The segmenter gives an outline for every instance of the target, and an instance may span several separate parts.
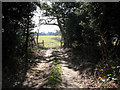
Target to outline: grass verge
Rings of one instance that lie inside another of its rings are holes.
[[[48,85],[49,85],[53,88],[57,88],[60,82],[61,78],[61,66],[60,62],[61,64],[60,59],[58,56],[55,56],[54,60],[55,59],[53,62],[52,68],[50,74],[48,78]]]

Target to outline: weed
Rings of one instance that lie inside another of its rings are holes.
[[[55,88],[59,85],[61,77],[61,67],[60,60],[58,56],[56,56],[54,57],[58,59],[56,60],[54,60],[53,63],[53,68],[51,70],[50,74],[48,78],[48,85],[49,85]]]

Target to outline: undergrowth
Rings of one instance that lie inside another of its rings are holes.
[[[119,61],[120,61],[120,60],[115,60],[117,61],[116,62],[112,60],[108,60],[106,63],[102,62],[100,62],[100,63],[96,65],[97,71],[97,77],[98,75],[100,82],[101,80],[102,85],[101,83],[101,87],[106,88],[120,88],[120,66],[118,62]]]
[[[56,54],[53,62],[52,67],[52,68],[50,72],[50,74],[48,78],[48,85],[49,85],[54,88],[57,88],[60,82],[61,76],[61,68],[60,59]]]

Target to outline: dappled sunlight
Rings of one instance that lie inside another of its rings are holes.
[[[119,33],[120,27],[120,14],[119,16],[120,8],[120,3],[102,3],[94,2],[96,3],[90,2],[60,2],[62,3],[56,2],[47,1],[40,0],[40,2],[29,2],[25,3],[15,2],[3,2],[2,5],[2,50],[2,64],[2,68],[0,67],[2,74],[2,86],[3,90],[10,88],[25,88],[26,90],[31,89],[53,88],[58,89],[58,88],[62,89],[67,88],[93,88],[91,89],[100,88],[119,88],[120,86],[120,31]],[[1,81],[0,84],[1,87]]]
[[[53,55],[54,53],[56,54],[60,57],[61,63],[61,78],[62,80],[59,86],[61,88],[80,88],[93,87],[91,88],[96,87],[98,87],[98,83],[95,83],[95,78],[91,73],[93,71],[91,65],[92,67],[92,63],[87,62],[85,63],[81,62],[81,64],[77,63],[72,63],[74,62],[70,59],[69,58],[70,56],[65,52],[68,52],[67,48],[66,50],[61,49],[57,49],[53,51]],[[94,80],[94,82],[91,83],[92,80]]]

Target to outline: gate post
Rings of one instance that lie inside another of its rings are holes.
[[[44,48],[44,40],[42,40],[43,46]]]

